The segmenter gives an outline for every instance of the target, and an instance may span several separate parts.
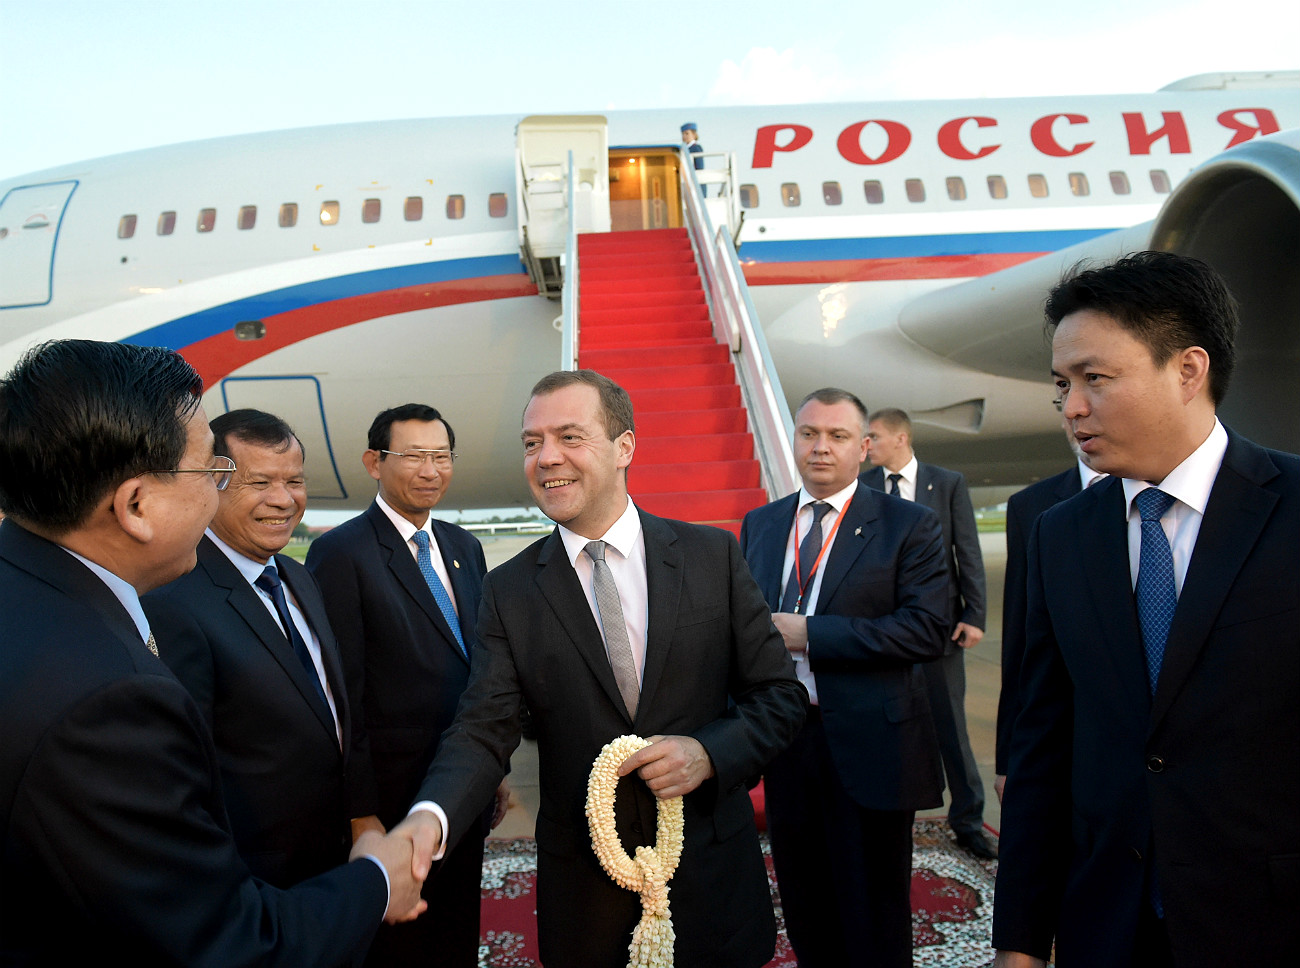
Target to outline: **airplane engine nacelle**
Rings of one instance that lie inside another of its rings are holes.
[[[1300,452],[1300,131],[1293,130],[1241,145],[1205,163],[1176,188],[1153,225],[1149,247],[1199,258],[1220,271],[1239,302],[1241,317],[1235,373],[1220,410],[1224,423],[1260,444],[1295,453]]]

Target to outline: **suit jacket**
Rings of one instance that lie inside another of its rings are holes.
[[[363,513],[313,541],[306,562],[324,594],[325,607],[341,651],[352,709],[354,763],[351,768],[354,817],[375,813],[389,827],[406,815],[469,678],[470,662],[461,651],[408,546],[378,504],[374,503]],[[474,629],[486,566],[481,544],[466,530],[432,518],[431,524],[450,579],[466,648],[472,652],[476,644]],[[478,806],[481,811],[491,799],[490,793]]]
[[[942,768],[923,675],[915,663],[939,658],[947,619],[945,553],[937,515],[917,505],[887,496],[859,483],[824,562],[824,574],[813,614],[808,617],[809,655],[832,759],[847,793],[862,806],[873,810],[913,810],[939,806],[942,801]],[[782,573],[786,549],[798,502],[798,492],[746,514],[739,539],[747,561],[772,611],[778,609],[783,590]]]
[[[210,726],[218,753],[227,808],[239,850],[255,875],[283,888],[325,871],[347,860],[351,842],[345,776],[350,726],[342,666],[318,588],[304,567],[284,554],[275,556],[280,575],[318,638],[327,679],[347,744],[341,748],[333,717],[281,629],[256,592],[217,545],[205,536],[198,547],[198,564],[192,572],[141,599],[162,658],[191,693]]]
[[[948,579],[948,624],[943,638],[945,654],[961,653],[962,647],[950,639],[951,633],[959,621],[984,630],[986,625],[986,588],[983,562],[973,508],[964,477],[958,472],[918,461],[915,503],[930,508],[939,516],[945,550],[945,563]],[[875,467],[859,475],[862,482],[879,491],[885,491],[884,467]]]
[[[1007,551],[1004,586],[1001,655],[1002,675],[996,726],[996,773],[1006,775],[1009,755],[1011,727],[1019,710],[1019,677],[1024,649],[1028,544],[1031,529],[1038,516],[1048,508],[1079,493],[1082,487],[1077,464],[1066,471],[1035,483],[1014,494],[1007,502],[1006,519],[1006,543]]]
[[[1266,450],[1229,432],[1229,446],[1212,488],[1175,612],[1154,699],[1150,694],[1130,574],[1122,482],[1106,480],[1042,514],[1030,539],[1027,638],[1021,682],[1023,703],[1012,736],[993,934],[996,946],[1044,956],[1055,933],[1060,965],[1129,965],[1135,925],[1148,893],[1143,874],[1153,865],[1175,961],[1181,966],[1288,964],[1300,945],[1300,824],[1300,757],[1294,755],[1300,712],[1300,457]]]
[[[649,607],[645,668],[635,721],[628,719],[597,624],[556,531],[487,575],[478,629],[479,647],[467,692],[419,795],[446,809],[452,838],[465,830],[497,784],[519,739],[519,707],[526,700],[537,733],[540,767],[540,806],[537,818],[539,937],[543,962],[552,965],[622,966],[640,910],[639,896],[616,886],[600,868],[590,843],[584,810],[589,772],[603,745],[621,735],[688,734],[703,743],[717,774],[684,798],[685,849],[671,886],[677,965],[760,966],[772,957],[775,923],[746,784],[792,738],[803,719],[807,698],[732,535],[719,529],[657,518],[642,511]],[[625,846],[654,842],[658,806],[646,786],[635,780],[621,785],[616,802],[617,824]]]
[[[285,892],[253,878],[236,850],[222,797],[219,761],[204,717],[193,699],[162,662],[148,652],[127,612],[100,579],[65,551],[8,520],[0,525],[0,854],[0,964],[95,964],[107,950],[135,965],[329,965],[359,961],[382,918],[387,896],[382,872],[368,860],[347,864]]]

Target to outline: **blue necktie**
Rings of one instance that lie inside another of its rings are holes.
[[[792,567],[786,590],[779,611],[794,612],[797,606],[801,612],[806,612],[805,603],[801,601],[801,593],[811,594],[811,576],[823,543],[822,519],[831,508],[829,503],[819,501],[811,504],[813,519],[808,532],[799,546],[798,571]]]
[[[1148,670],[1150,692],[1154,696],[1163,660],[1169,628],[1177,605],[1173,560],[1170,545],[1159,521],[1175,500],[1172,496],[1156,488],[1147,488],[1133,499],[1141,515],[1141,536],[1139,568],[1135,593]]]
[[[318,672],[310,654],[308,647],[292,619],[277,568],[269,563],[254,583],[270,596],[282,623],[286,636],[295,654],[306,670],[321,700],[328,710],[329,705]]]
[[[468,655],[462,635],[458,617],[449,594],[439,577],[433,566],[430,549],[430,537],[424,530],[417,530],[413,537],[418,549],[417,560],[418,567],[455,638],[462,653],[468,660]]]

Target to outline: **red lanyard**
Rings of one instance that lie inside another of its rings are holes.
[[[799,594],[793,609],[793,614],[799,614],[805,594],[811,584],[822,559],[826,553],[838,528],[851,504],[852,495],[846,502],[830,532],[823,540],[821,547],[806,581],[799,581],[800,571],[799,549],[800,543],[798,536],[797,523],[795,528],[794,573],[799,589]]]

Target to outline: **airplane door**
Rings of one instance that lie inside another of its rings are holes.
[[[680,227],[683,223],[678,171],[679,161],[676,151],[659,148],[621,149],[609,151],[610,204],[612,229],[618,231]]]
[[[52,297],[53,264],[60,227],[67,204],[78,183],[74,181],[63,181],[12,189],[0,201],[0,309],[49,304]]]

